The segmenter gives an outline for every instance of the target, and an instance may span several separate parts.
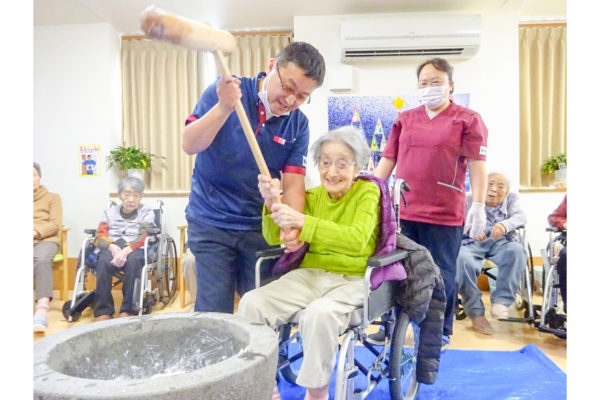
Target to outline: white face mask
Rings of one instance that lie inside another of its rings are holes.
[[[265,107],[266,117],[267,120],[274,116],[278,117],[288,115],[291,113],[289,112],[280,115],[276,115],[272,113],[270,109],[270,105],[268,99],[268,94],[267,89],[270,79],[273,74],[273,69],[264,79],[262,86],[262,90],[258,92],[259,99],[260,99],[264,107]]]
[[[431,86],[419,89],[418,92],[418,97],[421,104],[426,106],[429,110],[434,110],[441,106],[446,100],[446,84],[441,86]]]

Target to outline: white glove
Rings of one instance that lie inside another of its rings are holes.
[[[484,203],[473,202],[467,214],[466,221],[464,229],[464,233],[469,233],[469,237],[473,239],[482,234],[485,228],[486,224],[486,220],[485,207]]]

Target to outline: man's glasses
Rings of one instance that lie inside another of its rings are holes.
[[[350,161],[346,159],[341,158],[334,161],[328,158],[320,158],[318,163],[319,169],[324,170],[329,170],[334,164],[337,170],[343,171],[348,169],[356,163],[354,161]]]
[[[307,104],[310,104],[310,95],[299,94],[297,93],[291,88],[284,83],[282,79],[279,70],[279,66],[277,62],[275,65],[276,71],[280,81],[281,89],[285,92],[287,96],[292,95],[293,95],[296,101],[297,102],[301,104],[302,103],[306,101],[307,101]]]

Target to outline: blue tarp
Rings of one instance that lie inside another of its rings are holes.
[[[566,400],[566,374],[534,345],[528,345],[517,351],[486,351],[464,350],[448,350],[442,353],[439,372],[434,385],[420,385],[418,400],[506,400],[527,399]],[[291,385],[281,378],[278,386],[283,400],[303,400],[305,388]],[[389,399],[388,381],[381,381],[367,399]],[[361,346],[356,346],[354,355],[360,360],[365,361],[373,358],[370,352]],[[357,387],[364,387],[364,376],[359,374]],[[335,383],[333,381],[330,389],[330,400],[333,396]]]

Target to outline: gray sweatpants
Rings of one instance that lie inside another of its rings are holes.
[[[238,307],[238,314],[252,322],[264,323],[272,327],[288,322],[297,311],[305,309],[299,321],[299,332],[302,338],[304,357],[297,379],[297,384],[310,388],[319,388],[329,383],[335,364],[335,360],[338,348],[338,337],[348,326],[352,312],[363,305],[364,292],[364,277],[338,274],[318,269],[299,268],[288,273],[265,286],[246,293],[242,298]]]
[[[50,241],[42,241],[33,245],[33,271],[35,286],[35,300],[46,297],[52,298],[53,294],[53,260],[59,249],[58,244]]]

